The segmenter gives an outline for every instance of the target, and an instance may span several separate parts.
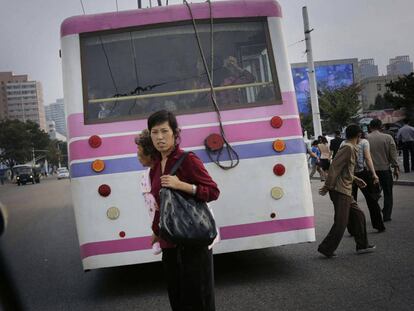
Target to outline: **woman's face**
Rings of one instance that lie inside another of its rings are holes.
[[[152,160],[150,156],[145,154],[143,150],[142,146],[138,145],[137,155],[140,162],[144,167],[151,167],[152,165]]]
[[[170,151],[174,148],[175,144],[175,140],[173,131],[169,124],[167,120],[166,122],[156,125],[151,129],[151,137],[153,144],[157,150],[161,153],[166,153]]]

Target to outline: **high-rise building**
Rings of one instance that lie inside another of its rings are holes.
[[[5,84],[7,95],[7,118],[12,119],[17,119],[23,122],[30,120],[40,125],[40,128],[46,131],[46,123],[43,102],[43,97],[42,88],[40,82],[34,81],[12,81]]]
[[[374,59],[362,59],[358,62],[360,77],[360,79],[363,79],[371,77],[377,77],[378,75],[378,66],[374,64]]]
[[[414,71],[413,70],[413,62],[410,62],[410,59],[408,55],[404,55],[406,56],[398,56],[389,60],[389,65],[387,65],[387,75],[405,75],[409,74]]]
[[[66,136],[66,120],[64,108],[64,103],[63,99],[57,99],[56,102],[49,105],[45,106],[46,120],[49,121],[54,121],[55,123],[56,131],[61,134],[65,136]]]
[[[0,120],[2,120],[8,117],[8,110],[7,95],[7,91],[6,87],[7,83],[18,82],[24,82],[28,81],[28,79],[27,75],[15,75],[14,76],[12,72],[0,72]]]

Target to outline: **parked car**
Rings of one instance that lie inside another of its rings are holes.
[[[57,169],[57,173],[58,179],[69,178],[70,178],[70,175],[68,169],[66,167],[62,167]]]

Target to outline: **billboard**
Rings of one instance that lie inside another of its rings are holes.
[[[336,88],[348,86],[354,83],[354,77],[353,64],[335,64],[331,65],[327,65],[315,66],[317,85],[319,91],[327,88]],[[307,71],[307,67],[298,67],[296,68],[292,68],[292,73],[299,112],[306,114],[310,112],[308,105],[309,91],[309,83]]]

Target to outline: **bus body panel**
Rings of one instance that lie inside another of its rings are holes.
[[[203,161],[221,191],[220,200],[211,203],[221,235],[222,241],[214,247],[214,253],[221,253],[315,241],[313,204],[305,152],[293,83],[281,23],[281,14],[275,14],[267,18],[267,22],[276,71],[281,94],[282,104],[220,111],[227,137],[233,147],[240,154],[240,163],[235,169],[225,171],[216,166],[208,157],[204,147],[204,140],[208,134],[219,132],[217,116],[214,111],[176,116],[182,131],[182,148],[195,152]],[[111,13],[99,19],[101,15],[68,19],[62,26],[62,60],[64,89],[68,128],[72,195],[81,254],[84,269],[90,269],[156,261],[161,257],[152,255],[151,244],[151,220],[145,208],[140,188],[140,175],[145,171],[136,158],[136,148],[133,137],[146,127],[146,119],[93,124],[85,124],[80,47],[80,33],[86,30],[93,31],[119,28],[122,14],[139,15],[143,12]],[[105,170],[100,173],[92,172],[91,165],[95,159],[105,160]],[[286,149],[280,153],[273,151],[272,144],[276,138],[285,141]],[[98,135],[103,140],[100,148],[90,148],[88,141],[92,135]],[[269,125],[273,115],[283,118],[283,128],[275,129]],[[97,193],[101,184],[108,184],[111,188],[111,196],[103,197]],[[276,176],[273,171],[275,164],[283,164],[287,170],[283,176]],[[278,201],[271,197],[271,191],[273,187],[282,188],[283,195]],[[207,13],[205,4],[193,4],[198,9],[196,18],[201,18]],[[108,219],[107,210],[115,206],[119,211],[119,218]],[[266,5],[274,5],[275,1],[261,0],[256,2],[261,13]],[[167,22],[165,12],[169,8],[161,8],[158,16],[159,22]],[[240,9],[230,17],[241,17],[247,13]],[[253,2],[243,1],[244,9],[254,7]],[[223,6],[222,15],[229,14],[228,6]],[[101,21],[108,17],[112,24],[105,25]],[[221,2],[214,2],[213,7],[217,6]]]

